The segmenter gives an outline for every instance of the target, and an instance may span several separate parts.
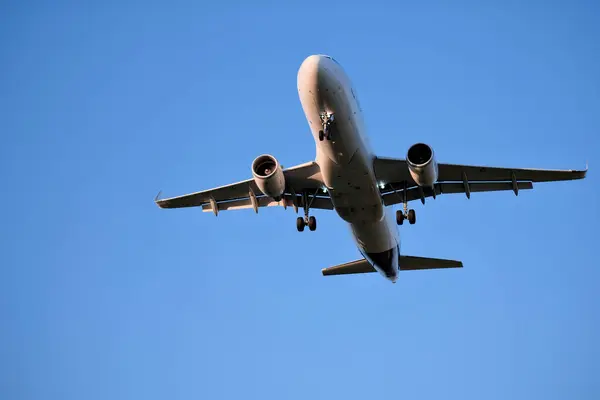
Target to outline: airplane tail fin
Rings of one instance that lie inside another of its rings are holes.
[[[399,267],[400,271],[437,269],[458,268],[464,267],[461,261],[413,256],[401,255],[399,257]],[[369,273],[376,272],[376,270],[365,258],[358,260],[322,269],[322,275],[326,276],[352,274]]]

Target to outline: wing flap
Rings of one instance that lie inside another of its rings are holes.
[[[513,187],[512,182],[475,182],[468,185],[470,193],[477,192],[508,191],[513,191]],[[464,183],[438,183],[434,185],[436,193],[436,195],[447,194],[466,193],[465,187]],[[414,187],[406,190],[408,202],[433,196],[432,189],[422,189],[418,187]],[[403,190],[397,190],[399,191],[389,192],[382,196],[385,206],[403,203]],[[524,190],[533,189],[533,182],[517,182],[517,186],[518,190]]]
[[[224,211],[244,209],[250,209],[254,208],[251,198],[247,196],[247,198],[221,202],[216,202],[217,211]],[[257,208],[277,206],[286,207],[293,207],[294,204],[292,195],[288,194],[281,200],[277,201],[265,196],[257,197]],[[333,204],[329,198],[321,197],[315,197],[313,201],[309,197],[310,209],[322,209],[333,210]],[[202,204],[202,212],[214,212],[212,204]],[[303,207],[303,201],[301,196],[296,196],[296,203],[299,207]]]
[[[587,170],[558,170],[538,169],[516,168],[509,168],[478,166],[438,163],[438,169],[439,173],[438,177],[438,181],[442,182],[447,181],[462,181],[464,172],[469,182],[486,181],[512,181],[512,173],[517,181],[546,182],[582,179],[585,177]]]

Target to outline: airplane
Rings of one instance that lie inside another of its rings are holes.
[[[311,209],[335,210],[339,217],[348,224],[358,249],[362,255],[361,259],[322,269],[322,276],[328,276],[377,272],[395,284],[401,271],[464,267],[461,261],[404,255],[401,250],[398,228],[406,219],[410,225],[416,222],[415,210],[408,207],[409,202],[420,200],[424,205],[426,198],[447,194],[465,194],[468,200],[474,192],[513,191],[516,196],[520,190],[533,189],[533,182],[567,181],[585,178],[586,170],[554,170],[492,167],[471,165],[450,164],[438,162],[432,147],[424,143],[417,143],[409,147],[404,159],[378,156],[370,147],[356,89],[340,64],[329,55],[315,54],[303,59],[297,74],[297,86],[300,102],[316,146],[315,160],[285,169],[273,155],[262,153],[251,162],[251,178],[224,186],[166,199],[159,199],[160,191],[154,200],[160,208],[202,207],[203,211],[217,214],[227,210],[253,209],[256,214],[261,208],[275,206],[292,207],[297,215],[300,208],[305,215],[296,219],[297,230],[302,233],[307,225],[310,231],[316,231],[317,219],[309,213]],[[403,209],[394,213],[386,207],[402,203]]]

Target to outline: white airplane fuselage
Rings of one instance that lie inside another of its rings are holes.
[[[417,143],[409,147],[404,158],[378,157],[370,146],[357,93],[345,71],[332,57],[325,55],[311,55],[302,62],[297,75],[297,87],[301,104],[315,143],[315,160],[285,168],[271,154],[261,154],[251,162],[251,178],[209,189],[163,199],[157,195],[153,201],[162,209],[201,207],[203,212],[211,212],[216,216],[228,210],[251,209],[257,214],[260,208],[274,206],[292,207],[297,214],[301,206],[305,215],[296,217],[296,228],[301,233],[307,226],[311,232],[317,229],[316,217],[309,214],[311,209],[334,210],[348,225],[357,247],[364,258],[321,269],[323,276],[370,273],[376,271],[392,282],[396,282],[400,271],[463,268],[462,261],[402,254],[398,226],[406,219],[412,226],[416,221],[415,210],[408,208],[409,202],[431,196],[435,199],[437,194],[464,194],[468,200],[472,193],[511,191],[517,196],[520,190],[533,189],[533,182],[552,182],[584,179],[588,170],[571,170],[495,167],[480,165],[438,163],[432,147],[424,143]],[[404,210],[393,211],[388,206],[401,203]],[[321,190],[329,195],[318,195]]]
[[[340,217],[348,223],[359,250],[364,257],[385,277],[394,282],[398,279],[398,258],[400,250],[400,241],[395,219],[386,209],[381,197],[374,171],[373,162],[375,156],[369,145],[360,105],[357,99],[356,90],[340,65],[331,57],[324,55],[312,55],[304,60],[298,72],[297,83],[301,103],[316,145],[316,161],[320,168],[324,185],[328,191],[335,210]],[[319,133],[323,128],[321,117],[322,113],[334,114],[334,120],[331,139],[320,140]]]

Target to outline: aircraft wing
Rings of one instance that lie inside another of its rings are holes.
[[[156,198],[155,203],[161,208],[202,207],[203,211],[218,214],[219,211],[228,210],[252,208],[257,212],[259,207],[278,206],[303,207],[305,199],[309,202],[311,208],[333,209],[328,193],[321,191],[323,185],[319,166],[314,161],[283,169],[286,183],[286,190],[282,199],[277,202],[262,193],[252,178],[242,181],[206,190],[175,197],[163,199]],[[305,197],[301,194],[305,192],[310,193]]]
[[[582,170],[559,170],[512,168],[438,163],[438,179],[433,190],[429,188],[420,188],[414,181],[409,172],[406,160],[392,158],[376,157],[374,161],[374,167],[376,178],[385,185],[381,191],[385,204],[390,205],[403,202],[404,186],[405,181],[407,201],[420,199],[423,203],[425,198],[445,193],[465,193],[469,199],[471,192],[481,192],[511,190],[518,194],[518,190],[533,189],[533,182],[546,182],[584,179],[588,169]]]

